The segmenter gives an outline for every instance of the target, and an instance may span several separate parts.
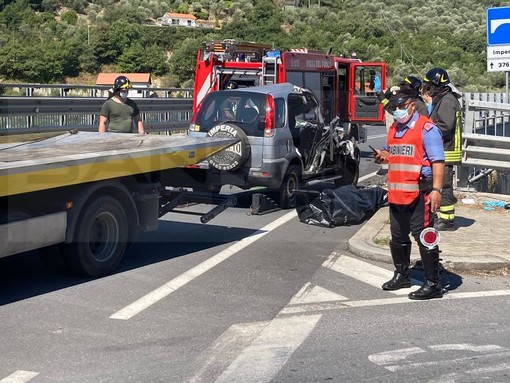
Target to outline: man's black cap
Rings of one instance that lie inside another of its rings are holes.
[[[401,104],[405,102],[410,99],[414,100],[418,97],[416,90],[410,87],[406,86],[402,86],[397,89],[393,89],[398,87],[392,87],[393,90],[389,99],[389,106],[396,106]]]

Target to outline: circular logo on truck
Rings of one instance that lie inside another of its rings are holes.
[[[228,171],[232,171],[238,169],[245,163],[249,156],[250,152],[250,147],[248,139],[244,131],[235,125],[228,123],[217,125],[210,129],[206,136],[221,138],[232,138],[239,139],[240,141],[213,155],[208,158],[208,161],[210,165],[219,170]]]

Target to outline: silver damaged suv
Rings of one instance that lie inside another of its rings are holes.
[[[218,190],[223,185],[234,185],[244,189],[260,186],[279,191],[281,208],[287,208],[295,206],[295,196],[293,191],[305,183],[310,184],[316,181],[332,180],[337,187],[347,184],[357,184],[359,173],[359,165],[360,153],[355,140],[344,128],[337,126],[337,117],[328,125],[324,123],[316,96],[308,89],[297,87],[289,83],[278,84],[212,92],[205,97],[197,112],[193,115],[188,134],[192,136],[233,137],[240,139],[238,143],[214,155],[200,165],[201,171],[207,171],[207,189]]]

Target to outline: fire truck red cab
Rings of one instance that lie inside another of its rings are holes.
[[[386,72],[386,64],[381,62],[370,62],[364,63],[355,58],[347,59],[305,49],[293,49],[286,51],[275,49],[271,45],[230,40],[208,42],[198,51],[196,64],[193,105],[193,114],[197,111],[205,95],[212,91],[221,90],[233,85],[238,88],[288,82],[301,87],[307,87],[313,91],[322,105],[323,119],[328,122],[338,115],[344,123],[356,125],[375,123],[384,121],[384,111],[376,96],[378,91],[385,88]]]

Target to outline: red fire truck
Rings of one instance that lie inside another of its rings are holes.
[[[292,49],[287,51],[277,50],[272,45],[232,40],[206,42],[198,52],[196,64],[193,107],[194,113],[206,94],[212,91],[226,89],[229,84],[234,84],[238,87],[245,87],[287,82],[303,87],[307,87],[314,92],[323,106],[323,115],[327,123],[337,114],[344,124],[360,125],[384,121],[384,111],[376,96],[378,86],[384,89],[386,78],[386,64],[381,62],[362,62],[358,59],[337,57],[317,51],[312,51],[305,49]],[[358,138],[363,141],[363,137]]]

